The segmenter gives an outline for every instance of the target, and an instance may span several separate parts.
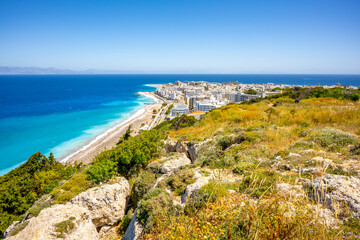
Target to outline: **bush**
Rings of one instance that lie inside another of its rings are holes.
[[[87,180],[88,175],[84,173],[79,173],[75,175],[66,182],[61,186],[56,188],[50,193],[54,198],[54,203],[64,203],[70,200],[77,195],[86,190],[90,187],[90,183],[91,184],[89,180]]]
[[[356,145],[352,148],[351,148],[350,152],[355,155],[360,155],[360,144]]]
[[[330,148],[338,146],[338,147],[342,147],[351,144],[355,144],[357,139],[353,136],[349,134],[336,129],[330,128],[326,128],[319,130],[315,131],[310,135],[309,140],[315,142],[321,146],[325,148]]]
[[[152,226],[154,222],[154,217],[158,215],[165,214],[170,211],[173,207],[173,204],[169,194],[164,190],[162,189],[156,188],[151,190],[144,196],[144,197],[138,208],[137,214],[136,217],[140,224],[144,226],[146,230],[149,230]]]
[[[227,194],[227,189],[219,183],[214,182],[210,182],[202,187],[198,192],[198,194],[202,195],[206,195],[209,196],[210,201],[214,201],[215,200],[219,197],[226,196]]]
[[[131,199],[134,207],[135,206],[138,205],[137,204],[148,191],[152,188],[155,183],[156,180],[155,175],[150,172],[146,171],[144,171],[135,181],[132,187],[131,195]]]
[[[297,142],[288,149],[291,150],[302,150],[311,149],[315,148],[315,143],[313,142],[302,140],[301,140]]]
[[[252,170],[257,168],[257,165],[251,162],[241,162],[237,163],[235,167],[234,167],[232,171],[235,173],[240,174],[244,174],[245,170],[246,171]]]
[[[166,181],[166,183],[170,186],[172,191],[174,191],[175,195],[181,195],[185,192],[187,185],[194,183],[196,180],[193,178],[194,174],[191,170],[186,169],[182,169],[184,170],[181,170],[176,174],[171,175]]]
[[[42,210],[51,206],[51,203],[47,202],[43,203],[37,203],[32,206],[27,212],[28,213],[33,217],[35,217],[39,215],[39,214]]]
[[[232,137],[230,136],[224,136],[222,137],[218,140],[217,145],[221,150],[225,150],[226,149],[232,145]]]
[[[86,172],[88,175],[88,180],[92,181],[96,183],[100,183],[100,182],[109,180],[110,179],[115,175],[117,167],[117,163],[113,161],[108,159],[103,159],[105,160],[97,161],[92,165],[90,167]]]

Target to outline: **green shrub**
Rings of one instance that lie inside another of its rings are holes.
[[[33,205],[27,212],[28,213],[32,216],[35,217],[39,215],[39,214],[42,210],[51,206],[51,203],[47,202],[43,203],[38,203]]]
[[[231,136],[223,136],[222,138],[221,136],[217,143],[217,145],[221,150],[225,150],[226,149],[232,145],[232,140],[233,140]]]
[[[70,217],[69,219],[58,223],[54,225],[55,227],[55,232],[57,232],[57,238],[64,238],[66,234],[70,232],[75,226],[75,222],[74,224],[75,217]]]
[[[155,183],[156,179],[154,174],[148,171],[144,171],[135,181],[132,187],[131,195],[131,199],[134,207],[135,206],[138,205],[137,204],[148,191],[152,188]]]
[[[246,171],[252,170],[257,168],[257,165],[251,162],[240,162],[238,163],[237,163],[235,167],[234,167],[232,171],[235,173],[239,174],[243,174]]]
[[[136,217],[140,224],[144,226],[146,230],[149,230],[152,226],[153,225],[155,216],[168,213],[173,207],[173,203],[171,199],[169,194],[164,190],[162,189],[157,188],[150,190],[144,197],[139,206],[138,209]]]
[[[118,232],[122,234],[124,234],[130,223],[133,217],[134,213],[133,209],[130,209],[127,213],[121,220],[119,224],[119,227]]]
[[[84,173],[79,173],[75,175],[66,182],[61,186],[54,189],[50,194],[52,195],[54,199],[54,203],[64,203],[70,200],[77,195],[86,190],[90,187],[90,183],[91,184],[89,180],[87,180],[88,175]]]
[[[117,163],[109,159],[103,159],[105,160],[97,161],[92,165],[90,167],[86,172],[89,175],[87,179],[96,183],[100,183],[100,182],[109,180],[110,179],[115,175],[117,167]]]
[[[303,140],[299,140],[301,141],[298,141],[288,149],[291,151],[294,150],[302,150],[311,149],[315,148],[315,143],[310,141]]]
[[[194,177],[194,173],[190,170],[186,169],[182,169],[184,170],[181,170],[177,173],[170,176],[166,181],[166,183],[170,186],[172,191],[174,191],[175,195],[181,195],[185,192],[187,185],[188,185],[195,182],[196,180],[192,177]]]
[[[356,145],[355,146],[351,148],[350,152],[355,155],[360,155],[360,144]]]
[[[353,136],[349,134],[336,129],[330,128],[325,128],[320,130],[315,131],[310,135],[309,140],[315,142],[321,146],[325,148],[330,148],[336,146],[342,147],[351,144],[355,144],[357,139]]]
[[[203,208],[208,202],[215,202],[218,198],[219,197],[226,196],[227,194],[227,190],[222,184],[214,182],[210,182],[202,187],[196,194],[197,195],[193,197],[188,200],[185,206],[184,211],[186,214],[192,214]]]
[[[215,182],[210,182],[202,187],[198,192],[198,194],[203,195],[208,195],[210,200],[212,201],[217,199],[219,197],[228,195],[227,194],[227,189],[219,183]]]

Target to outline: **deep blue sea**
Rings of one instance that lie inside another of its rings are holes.
[[[143,107],[146,102],[153,101],[136,93],[140,91],[152,91],[156,89],[146,86],[146,84],[164,83],[174,82],[178,80],[183,81],[237,82],[244,83],[276,83],[307,85],[326,84],[331,85],[339,82],[345,85],[360,86],[360,75],[8,75],[2,75],[0,79],[0,175],[4,174],[25,161],[35,152],[40,151],[46,154],[53,152],[56,158],[60,158],[90,141],[92,139],[123,120],[131,116],[134,112]]]

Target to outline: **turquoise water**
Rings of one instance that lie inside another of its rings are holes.
[[[143,107],[145,103],[154,101],[136,94],[141,91],[152,91],[156,88],[147,87],[146,84],[157,83],[173,83],[178,80],[186,81],[232,82],[237,81],[243,83],[280,83],[306,85],[342,83],[348,85],[360,86],[360,75],[23,75],[15,75],[13,76],[0,76],[0,175],[4,174],[25,161],[35,152],[40,151],[47,154],[51,152],[59,159],[74,151],[108,129],[134,114],[138,110]]]

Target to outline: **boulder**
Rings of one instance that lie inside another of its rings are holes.
[[[176,154],[176,155],[171,157],[170,159],[161,165],[159,169],[160,173],[165,174],[178,171],[180,167],[190,164],[191,164],[191,160],[183,153],[181,154]]]
[[[328,207],[339,215],[345,217],[353,216],[354,217],[360,217],[360,179],[355,177],[350,177],[339,175],[326,174],[325,176],[315,179],[313,185],[314,192],[313,193],[313,198],[317,201]]]
[[[175,148],[176,148],[176,152],[181,153],[187,153],[187,146],[185,145],[181,142],[177,142]]]
[[[142,233],[144,228],[137,220],[136,217],[138,208],[136,208],[135,212],[131,221],[123,237],[122,236],[122,240],[136,240],[140,239]]]
[[[170,140],[166,142],[165,147],[166,153],[175,152],[176,152],[176,146],[177,142],[172,140]]]
[[[101,227],[105,225],[110,226],[115,224],[124,217],[127,204],[129,200],[130,188],[129,184],[125,178],[118,178],[116,183],[103,185],[99,187],[92,188],[80,194],[71,200],[71,204],[78,205],[86,208],[89,210],[92,221],[96,227]]]
[[[59,239],[58,236],[61,233],[56,231],[56,225],[65,221],[70,221],[73,227],[66,232],[63,233],[63,239],[73,240],[80,239],[90,239],[94,240],[99,239],[98,233],[96,227],[92,222],[90,216],[91,215],[89,211],[86,207],[82,207],[77,205],[69,204],[63,205],[61,204],[42,210],[38,216],[33,218],[29,219],[26,227],[16,235],[5,239],[12,240],[54,240]]]

